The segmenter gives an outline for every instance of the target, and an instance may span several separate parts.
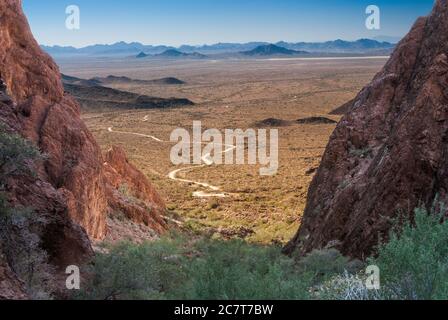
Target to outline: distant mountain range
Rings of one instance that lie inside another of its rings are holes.
[[[366,39],[361,39],[356,41],[350,41],[338,40],[319,43],[305,43],[307,42],[295,43],[280,42],[276,44],[291,50],[303,50],[311,52],[325,53],[329,52],[336,53],[366,53],[374,51],[385,50],[392,50],[395,46],[394,44],[387,42],[381,42],[376,40]]]
[[[138,56],[143,57],[151,55],[168,56],[177,56],[194,55],[197,57],[202,57],[199,55],[207,55],[229,53],[239,53],[253,50],[261,46],[270,46],[272,44],[264,42],[234,43],[219,43],[212,45],[193,46],[187,45],[183,45],[178,48],[174,47],[161,45],[157,46],[150,45],[146,45],[136,42],[129,43],[123,42],[107,45],[100,44],[88,46],[82,48],[54,46],[41,46],[45,51],[51,55],[56,56],[69,56],[74,55],[97,56]],[[395,46],[395,44],[388,42],[369,39],[361,39],[356,41],[349,41],[339,40],[323,42],[304,42],[292,43],[283,41],[273,44],[274,45],[290,50],[299,51],[306,51],[310,53],[354,53],[358,54],[375,53],[389,53]]]
[[[401,37],[391,36],[380,35],[380,36],[373,37],[372,39],[381,42],[387,42],[391,43],[396,44],[401,40]]]

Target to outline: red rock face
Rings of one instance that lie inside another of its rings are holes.
[[[302,253],[327,246],[330,242],[339,243],[339,249],[345,254],[355,257],[362,258],[371,253],[381,237],[387,237],[393,218],[401,217],[410,218],[414,208],[423,205],[430,206],[436,198],[441,202],[448,203],[448,134],[448,5],[446,0],[438,0],[431,15],[417,21],[408,35],[401,41],[387,64],[368,86],[363,89],[349,106],[349,110],[337,127],[331,138],[318,171],[310,187],[306,208],[299,232],[284,250],[288,253],[298,248]]]
[[[20,1],[0,0],[0,77],[6,81],[7,91],[13,102],[0,103],[0,118],[1,122],[8,125],[11,131],[20,133],[32,140],[50,157],[47,162],[38,169],[39,173],[37,177],[17,177],[8,183],[7,190],[12,205],[20,205],[33,208],[36,214],[46,218],[40,227],[38,232],[44,249],[48,252],[50,260],[53,264],[61,268],[69,264],[78,264],[88,258],[92,253],[90,242],[84,230],[70,218],[71,211],[67,205],[66,196],[73,193],[53,183],[50,177],[52,172],[47,170],[61,154],[71,152],[67,149],[54,152],[49,146],[49,136],[44,133],[48,125],[48,121],[55,113],[56,109],[66,106],[63,89],[58,74],[58,68],[48,56],[42,52],[33,38],[22,12]],[[73,119],[64,119],[54,129],[53,135],[57,135],[64,126],[65,122],[76,125],[83,135],[82,126]],[[74,109],[73,104],[66,107]],[[75,149],[74,157],[78,156]]]
[[[28,138],[35,142],[48,157],[40,171],[41,177],[67,198],[69,204],[68,209],[70,217],[85,228],[90,237],[100,239],[106,234],[105,221],[105,215],[107,203],[102,173],[102,162],[100,149],[79,117],[79,107],[71,97],[65,95],[60,77],[59,69],[52,59],[42,51],[32,35],[30,29],[21,9],[21,1],[13,0],[1,0],[0,5],[0,12],[2,24],[0,30],[0,77],[6,81],[8,92],[17,105],[16,111],[21,127],[21,132]]]
[[[166,227],[165,223],[161,216],[165,210],[165,203],[143,174],[139,171],[129,162],[123,149],[118,147],[114,147],[106,153],[104,166],[107,183],[108,202],[112,215],[116,212],[120,212],[125,214],[127,218],[137,223],[141,223],[160,233],[164,231]]]
[[[42,51],[32,35],[26,19],[23,14],[20,0],[0,0],[0,78],[6,82],[7,94],[13,101],[0,101],[0,121],[6,124],[12,132],[18,132],[35,143],[46,156],[44,163],[37,168],[38,172],[37,177],[16,177],[9,182],[7,191],[12,204],[34,208],[35,212],[48,218],[40,233],[43,246],[50,256],[51,262],[61,267],[85,261],[92,253],[89,239],[103,239],[107,234],[106,219],[107,213],[112,210],[108,206],[118,207],[125,211],[130,219],[153,226],[159,232],[164,232],[165,225],[158,214],[164,210],[163,202],[143,175],[127,162],[125,155],[120,152],[114,152],[108,156],[111,165],[104,166],[104,161],[99,147],[81,119],[79,105],[64,92],[58,67],[50,57]],[[135,189],[136,197],[148,207],[153,206],[154,210],[137,210],[134,205],[124,203],[112,189],[123,181]],[[2,100],[7,100],[2,92]]]

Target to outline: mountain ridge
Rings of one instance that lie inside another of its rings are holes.
[[[188,54],[196,52],[202,54],[235,53],[252,50],[259,46],[274,44],[290,50],[307,51],[318,53],[365,53],[377,49],[390,50],[396,46],[392,43],[368,39],[361,39],[354,41],[347,41],[338,39],[333,41],[319,42],[290,42],[280,41],[275,43],[263,42],[233,43],[218,43],[210,45],[202,45],[196,46],[186,45],[182,45],[178,47],[161,45],[147,45],[137,42],[127,43],[122,41],[112,44],[96,44],[80,48],[76,48],[72,46],[41,46],[43,50],[52,55],[119,55],[126,56],[131,55],[136,56],[140,54],[145,55],[154,55],[161,54],[168,50],[174,50]]]

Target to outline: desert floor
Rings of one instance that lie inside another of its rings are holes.
[[[96,113],[84,112],[83,118],[103,149],[107,150],[112,145],[120,145],[125,148],[131,161],[147,175],[166,201],[168,208],[174,216],[182,217],[188,226],[199,232],[209,232],[217,236],[241,236],[250,241],[265,243],[288,241],[297,230],[306,202],[307,190],[335,125],[331,124],[303,125],[292,123],[297,119],[313,116],[323,116],[339,121],[339,116],[328,116],[329,112],[354,97],[357,93],[381,68],[385,62],[385,58],[308,60],[300,59],[232,60],[166,61],[136,60],[137,59],[58,60],[62,73],[83,78],[112,75],[130,77],[136,79],[155,79],[165,77],[175,77],[185,81],[186,85],[121,85],[115,88],[152,96],[188,98],[197,104],[193,107],[159,110],[125,110]],[[253,123],[268,118],[275,118],[292,121],[290,125],[279,127],[279,155],[280,167],[277,175],[264,177],[259,175],[259,166],[243,165],[217,165],[194,168],[180,173],[179,178],[210,183],[230,195],[225,198],[199,198],[192,196],[195,191],[211,191],[197,185],[171,180],[168,176],[173,170],[187,166],[174,166],[170,160],[170,151],[173,143],[159,142],[151,138],[118,132],[122,131],[152,135],[162,140],[169,140],[172,130],[179,128],[191,129],[194,120],[201,120],[204,128],[230,129],[243,128],[255,128]],[[111,126],[115,132],[109,132]]]

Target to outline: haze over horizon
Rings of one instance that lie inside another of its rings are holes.
[[[43,45],[53,45],[83,47],[96,44],[110,44],[122,41],[127,42],[138,42],[148,45],[166,45],[170,46],[211,44],[220,43],[243,43],[257,41],[275,43],[279,41],[296,42],[320,42],[338,39],[355,40],[362,38],[375,38],[379,36],[401,37],[408,31],[418,16],[427,15],[430,11],[434,0],[405,1],[401,0],[379,0],[375,1],[357,0],[321,0],[307,1],[285,0],[247,0],[243,1],[231,0],[212,1],[206,0],[155,0],[144,2],[136,0],[128,0],[124,6],[123,1],[53,0],[23,0],[24,9],[36,39]],[[65,28],[66,7],[73,4],[79,6],[81,11],[81,29],[73,31]],[[366,15],[365,8],[373,3],[381,9],[381,30],[368,30],[365,26]]]

